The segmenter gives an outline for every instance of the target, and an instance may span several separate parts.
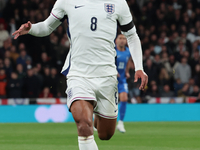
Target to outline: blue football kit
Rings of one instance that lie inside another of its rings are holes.
[[[120,93],[124,92],[128,93],[128,85],[126,81],[126,67],[129,59],[131,55],[130,56],[129,48],[127,47],[125,47],[125,51],[120,51],[116,48],[115,47],[117,54],[116,64],[117,66],[117,70],[120,76],[116,79],[118,79],[118,92]]]

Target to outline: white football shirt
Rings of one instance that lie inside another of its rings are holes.
[[[62,71],[63,74],[67,75],[67,77],[71,76],[94,77],[101,77],[106,76],[117,75],[115,60],[116,52],[114,48],[114,40],[116,36],[117,26],[117,20],[120,25],[125,25],[129,24],[132,20],[132,16],[130,12],[129,8],[125,0],[57,0],[52,10],[51,15],[60,20],[65,16],[69,17],[68,18],[69,28],[69,35],[71,43],[71,48],[64,65]]]

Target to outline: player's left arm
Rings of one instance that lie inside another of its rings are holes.
[[[137,82],[138,79],[141,78],[142,82],[139,88],[140,90],[144,90],[148,82],[148,78],[147,74],[143,71],[143,65],[142,52],[141,43],[137,33],[136,30],[135,26],[132,20],[132,16],[130,12],[129,8],[126,1],[125,0],[121,0],[121,4],[120,6],[121,10],[120,14],[118,18],[120,28],[123,34],[126,36],[127,40],[127,41],[131,55],[132,58],[134,62],[136,74],[135,72],[135,80],[133,81]]]

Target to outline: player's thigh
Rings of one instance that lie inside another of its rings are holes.
[[[94,109],[94,113],[99,116],[105,118],[109,119],[113,119],[117,118],[118,110],[118,95],[117,82],[117,78],[114,76],[108,76],[110,77],[105,77],[100,79],[99,78],[97,82],[96,80],[96,86],[98,87],[95,92],[97,100],[97,104],[95,108]]]
[[[89,136],[93,134],[93,101],[77,100],[71,104],[71,108],[70,109],[77,126],[78,131],[78,135],[81,136]]]
[[[102,116],[95,115],[95,119],[94,122],[95,126],[97,129],[99,138],[102,140],[109,140],[113,135],[115,131],[116,126],[117,118],[113,119],[109,119],[101,117]]]
[[[128,94],[125,92],[121,92],[123,93],[119,93],[119,98],[121,102],[126,102],[128,99]]]

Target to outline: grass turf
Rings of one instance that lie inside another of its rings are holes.
[[[127,132],[123,134],[117,131],[110,141],[100,141],[98,138],[97,133],[95,133],[95,139],[97,143],[100,150],[200,150],[200,122],[140,122],[135,123],[131,122],[132,123],[125,123],[125,125]],[[0,124],[0,150],[78,150],[77,133],[75,123],[47,123],[43,124],[31,123],[25,124]]]

